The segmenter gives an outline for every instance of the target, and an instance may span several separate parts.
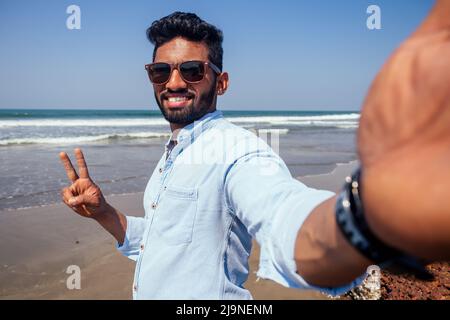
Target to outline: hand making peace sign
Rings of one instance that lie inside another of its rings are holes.
[[[76,172],[68,156],[65,152],[61,152],[59,155],[66,171],[68,177],[72,184],[71,186],[62,189],[61,193],[64,203],[77,213],[85,217],[94,218],[107,210],[107,204],[103,195],[100,189],[92,180],[89,175],[87,166],[81,149],[75,149],[75,154],[79,171],[79,176]]]

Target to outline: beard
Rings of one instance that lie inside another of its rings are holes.
[[[212,106],[215,98],[215,94],[214,85],[212,85],[209,91],[205,92],[199,96],[193,95],[193,103],[179,110],[172,110],[165,108],[162,102],[162,93],[159,98],[155,92],[155,98],[157,102],[159,108],[164,117],[168,122],[176,124],[185,125],[189,124],[199,119],[208,113]],[[178,93],[188,93],[188,90],[182,91],[175,91]]]

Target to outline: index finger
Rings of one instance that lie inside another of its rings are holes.
[[[87,166],[85,161],[84,156],[80,148],[76,148],[75,150],[75,154],[79,170],[80,177],[83,178],[89,178],[89,175]]]
[[[62,162],[66,171],[66,173],[70,181],[74,182],[79,178],[68,156],[65,152],[61,152],[59,155]]]

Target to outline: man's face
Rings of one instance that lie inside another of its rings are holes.
[[[183,80],[177,69],[174,69],[168,82],[162,85],[153,85],[156,100],[160,109],[166,120],[173,124],[184,125],[191,123],[200,118],[207,113],[215,110],[217,94],[217,76],[208,66],[204,79],[197,83],[188,83]],[[192,42],[178,37],[166,43],[158,48],[155,57],[154,62],[165,62],[171,64],[178,64],[186,61],[195,60],[208,61],[208,47],[202,43]]]

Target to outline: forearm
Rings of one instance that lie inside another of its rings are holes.
[[[127,223],[126,216],[108,204],[107,207],[108,209],[103,213],[94,218],[95,220],[116,239],[120,246],[123,244],[126,232],[127,227]]]
[[[336,196],[322,203],[313,210],[304,223],[298,233],[295,248],[295,257],[297,268],[297,272],[310,284],[323,287],[335,287],[350,283],[353,280],[364,273],[368,266],[373,263],[360,254],[357,250],[352,247],[342,234],[336,222],[335,213]]]

